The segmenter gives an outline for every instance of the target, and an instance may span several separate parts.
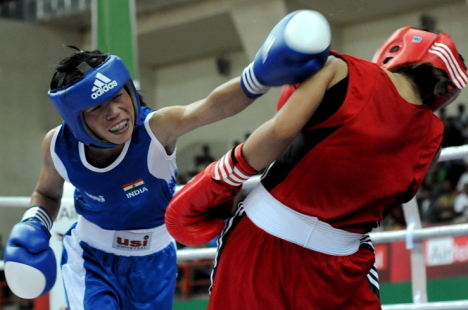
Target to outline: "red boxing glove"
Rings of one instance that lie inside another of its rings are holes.
[[[165,220],[168,231],[177,241],[185,245],[192,246],[197,246],[206,243],[216,237],[221,232],[224,227],[224,219],[220,217],[220,209],[224,209],[232,206],[236,196],[241,189],[241,184],[257,172],[242,158],[242,150],[243,144],[241,144],[231,150],[218,161],[211,164],[208,167],[198,174],[179,191],[170,202],[166,211]]]

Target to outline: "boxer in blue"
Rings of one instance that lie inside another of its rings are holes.
[[[244,71],[241,77],[235,78],[218,87],[205,98],[188,105],[167,107],[156,111],[143,106],[126,66],[119,57],[95,51],[78,51],[60,62],[52,79],[48,96],[65,121],[46,135],[42,146],[43,168],[37,185],[32,195],[31,205],[20,222],[13,227],[6,247],[5,270],[8,283],[16,295],[25,298],[34,298],[49,292],[56,280],[56,264],[54,254],[49,246],[50,230],[60,208],[64,181],[68,181],[75,186],[75,207],[80,217],[63,238],[64,249],[61,264],[63,278],[69,309],[171,309],[176,279],[176,247],[164,224],[165,210],[174,193],[177,171],[175,156],[177,138],[187,132],[238,113],[273,86],[296,83],[319,70],[328,56],[330,42],[329,27],[323,16],[304,11],[288,15],[278,23],[252,63]],[[310,33],[311,28],[321,30],[315,41],[303,40],[304,32]]]

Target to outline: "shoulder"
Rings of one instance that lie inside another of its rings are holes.
[[[158,110],[151,114],[148,120],[149,127],[151,131],[162,145],[165,147],[174,147],[178,136],[178,125],[181,121],[186,110],[185,106],[170,106]]]
[[[55,138],[59,130],[61,129],[62,125],[60,125],[50,130],[45,136],[43,140],[41,148],[41,152],[44,158],[50,158],[51,156],[51,147]]]
[[[319,83],[325,83],[327,90],[333,86],[343,79],[347,77],[349,71],[347,62],[343,58],[335,56],[336,55],[331,54],[328,58],[322,69],[312,78],[317,81],[322,81]]]
[[[358,75],[365,76],[379,72],[383,73],[383,69],[377,64],[371,61],[365,59],[350,55],[346,54],[341,54],[334,51],[329,58],[333,60],[333,65],[332,67],[338,70],[345,70],[351,75],[356,75],[357,72]]]
[[[177,115],[177,111],[176,107],[166,107],[156,111],[150,115],[149,119],[147,120],[152,131],[155,134],[159,132],[165,131],[172,127],[172,123],[174,123],[174,119],[176,119]]]
[[[43,159],[46,164],[45,166],[52,166],[52,154],[51,147],[54,140],[54,138],[62,126],[61,125],[52,129],[46,134],[44,139],[42,143],[41,151]]]
[[[45,136],[44,141],[43,139],[43,144],[47,144],[50,145],[54,137],[62,127],[62,125],[60,125],[50,130]]]
[[[324,68],[325,69],[332,71],[336,74],[338,75],[342,75],[346,76],[348,73],[348,64],[343,58],[332,55],[331,54],[328,58]]]

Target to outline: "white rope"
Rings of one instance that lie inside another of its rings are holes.
[[[457,224],[455,225],[450,225],[416,229],[412,231],[413,236],[413,240],[423,240],[431,238],[436,238],[450,236],[463,236],[468,235],[468,224]],[[407,232],[406,230],[399,230],[395,231],[389,231],[370,233],[371,238],[374,244],[390,243],[396,241],[405,241]]]
[[[460,146],[448,147],[444,148],[441,152],[441,154],[438,160],[438,162],[446,161],[456,159],[465,158],[463,157],[468,157],[468,144],[466,145]]]
[[[216,254],[216,249],[217,248],[214,247],[210,248],[188,249],[182,249],[177,251],[177,258],[178,262],[194,260],[196,260],[214,259],[214,258]]]
[[[28,208],[30,205],[30,201],[31,197],[18,197],[12,196],[10,197],[0,197],[0,207],[13,207]],[[69,204],[74,202],[73,198],[63,198],[61,201],[62,204]]]
[[[0,197],[0,207],[28,207],[30,202],[31,197]]]

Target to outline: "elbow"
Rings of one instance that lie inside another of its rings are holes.
[[[291,123],[279,122],[274,122],[272,127],[271,125],[270,130],[270,134],[273,139],[279,143],[286,143],[288,144],[293,141],[295,137],[299,134],[300,130],[300,128],[298,128]]]

